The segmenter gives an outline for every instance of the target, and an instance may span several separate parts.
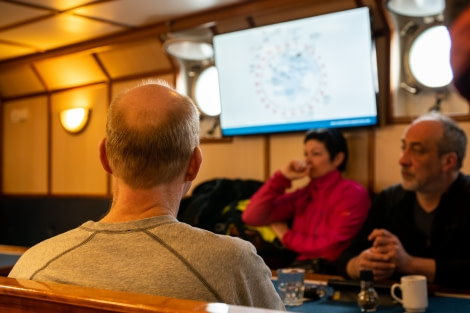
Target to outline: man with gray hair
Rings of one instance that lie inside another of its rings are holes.
[[[466,282],[470,279],[470,249],[463,248],[462,243],[470,241],[470,178],[460,172],[465,155],[467,140],[465,133],[451,118],[437,113],[430,113],[416,119],[406,128],[401,141],[402,152],[398,162],[401,168],[402,183],[384,189],[374,200],[365,223],[351,244],[340,257],[338,262],[340,271],[344,276],[354,279],[358,278],[361,269],[372,269],[375,280],[396,279],[403,275],[417,274],[426,276],[429,282],[452,287],[468,287]]]
[[[271,281],[271,272],[251,243],[234,237],[219,235],[179,222],[176,218],[181,199],[188,191],[200,168],[202,156],[199,146],[199,117],[197,109],[190,99],[178,93],[164,83],[150,81],[118,96],[110,105],[106,127],[106,137],[101,142],[99,148],[102,167],[113,176],[113,200],[109,212],[98,222],[88,221],[77,228],[44,241],[29,249],[20,259],[10,273],[10,277],[45,281],[171,297],[284,310],[286,310]]]

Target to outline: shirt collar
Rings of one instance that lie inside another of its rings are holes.
[[[309,187],[317,189],[327,189],[331,187],[332,185],[336,184],[339,179],[341,178],[341,174],[339,170],[333,170],[325,175],[317,178],[312,179],[309,184]]]

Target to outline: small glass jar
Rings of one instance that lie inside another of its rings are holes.
[[[357,302],[361,312],[375,312],[377,308],[379,300],[378,295],[373,285],[373,272],[370,270],[361,270],[360,275],[360,287],[361,289],[358,295]]]

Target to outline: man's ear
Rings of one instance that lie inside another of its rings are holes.
[[[199,171],[202,161],[202,152],[200,148],[196,147],[194,150],[190,160],[188,168],[185,176],[185,180],[188,181],[193,181],[196,177]]]
[[[443,155],[442,160],[443,170],[446,171],[452,171],[457,169],[457,160],[458,158],[456,153],[454,152],[450,152]]]
[[[102,165],[103,168],[107,173],[112,174],[112,171],[109,165],[109,164],[106,151],[106,138],[104,138],[100,141],[99,146],[99,151],[100,161]]]

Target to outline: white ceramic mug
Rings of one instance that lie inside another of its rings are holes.
[[[286,306],[297,306],[303,304],[304,290],[305,289],[304,282],[305,270],[298,268],[286,268],[282,269],[277,269],[277,276],[278,280],[277,285],[277,290],[281,299]]]
[[[425,312],[428,305],[427,286],[427,281],[425,276],[419,275],[410,275],[401,277],[400,284],[396,283],[391,286],[391,295],[394,299],[402,304],[406,312]],[[396,289],[400,289],[402,294],[401,298],[396,295],[395,292]]]

